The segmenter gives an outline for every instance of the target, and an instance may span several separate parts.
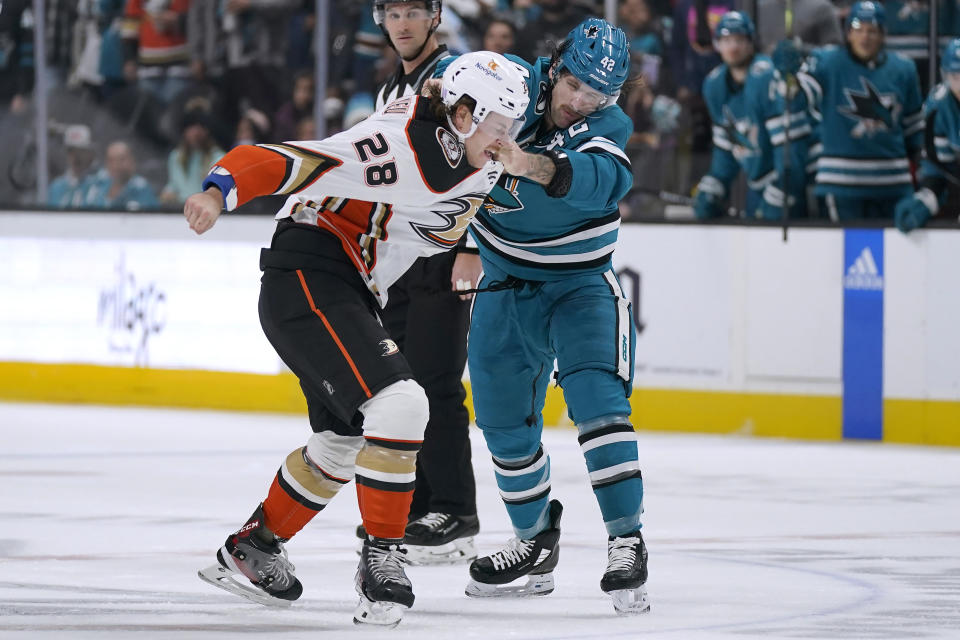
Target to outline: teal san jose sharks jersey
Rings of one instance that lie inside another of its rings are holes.
[[[795,83],[790,89],[773,66],[765,65],[763,69],[749,76],[744,88],[746,103],[751,119],[758,123],[757,145],[765,165],[773,165],[773,175],[766,183],[763,190],[763,200],[757,216],[767,219],[780,219],[783,212],[785,174],[790,217],[807,217],[806,187],[814,180],[817,157],[823,146],[819,144],[816,129],[808,113],[806,96]],[[783,149],[789,142],[789,149]],[[790,99],[785,98],[789,91]]]
[[[933,141],[937,159],[944,168],[960,178],[957,162],[960,157],[960,103],[946,84],[939,84],[931,91],[926,103],[927,127],[932,127]],[[934,164],[928,156],[929,149],[925,147],[919,175],[921,186],[929,188],[943,200],[946,195],[946,179],[941,168]]]
[[[711,162],[708,174],[720,182],[728,195],[732,183],[742,169],[746,176],[750,190],[758,195],[774,177],[772,159],[769,153],[764,153],[759,144],[759,124],[749,106],[747,97],[758,78],[773,68],[767,56],[757,55],[751,63],[744,84],[738,84],[732,78],[726,64],[722,64],[713,70],[704,81],[702,91],[712,122],[712,136],[713,148]]]
[[[887,16],[887,30],[885,45],[887,49],[913,59],[927,59],[929,54],[928,39],[930,28],[930,0],[884,0]],[[938,12],[937,16],[939,49],[946,45],[952,36],[960,35],[958,20],[960,16],[955,0],[938,0]]]
[[[860,63],[845,47],[831,46],[815,50],[809,57],[798,78],[808,98],[811,116],[818,121],[823,149],[818,162],[815,191],[818,196],[829,195],[858,198],[891,198],[910,194],[913,190],[909,157],[921,151],[924,124],[922,103],[915,63],[899,54],[883,51],[869,64]]]
[[[523,178],[503,174],[469,227],[479,248],[482,260],[517,278],[541,281],[559,280],[569,276],[603,272],[610,268],[620,224],[618,202],[632,186],[632,172],[624,147],[634,125],[618,105],[609,106],[565,129],[542,130],[543,116],[546,104],[548,58],[540,58],[532,65],[512,56],[507,57],[522,65],[529,75],[530,101],[526,116],[526,125],[517,140],[526,152],[541,153],[549,149],[561,148],[567,153],[572,169],[572,183],[567,195],[557,198],[549,197],[544,186]]]

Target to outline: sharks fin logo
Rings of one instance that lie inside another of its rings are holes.
[[[518,191],[519,179],[515,177],[507,176],[492,189],[483,205],[485,211],[490,214],[500,214],[513,211],[518,211],[525,208],[519,197]]]

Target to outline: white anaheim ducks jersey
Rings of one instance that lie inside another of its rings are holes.
[[[336,236],[381,305],[386,305],[387,289],[419,258],[454,248],[503,170],[500,162],[488,161],[481,170],[469,166],[462,144],[430,112],[427,98],[411,96],[396,100],[352,128],[321,141],[301,141],[236,147],[214,165],[203,186],[217,185],[224,194],[228,211],[258,196],[274,194],[290,195],[276,219],[291,218],[296,222],[318,227]]]

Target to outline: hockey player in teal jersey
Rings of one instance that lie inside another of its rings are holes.
[[[924,122],[917,72],[913,62],[900,55],[884,49],[885,10],[880,3],[861,0],[852,6],[846,25],[847,47],[827,47],[813,52],[798,77],[810,103],[811,114],[818,121],[823,150],[818,162],[815,192],[825,214],[834,220],[866,218],[893,218],[895,205],[902,200],[914,197],[909,159],[919,154],[922,146]]]
[[[648,610],[645,587],[647,553],[640,530],[643,490],[634,430],[629,419],[634,350],[634,331],[630,308],[610,263],[620,223],[617,204],[633,182],[624,148],[633,124],[615,103],[629,72],[629,51],[625,33],[601,19],[590,18],[573,29],[551,58],[540,58],[531,65],[514,58],[526,71],[531,92],[526,128],[515,141],[505,140],[498,154],[507,174],[471,223],[485,271],[473,308],[468,357],[476,418],[493,458],[496,480],[516,535],[502,550],[472,562],[467,594],[475,597],[548,594],[553,590],[553,571],[559,557],[561,503],[550,499],[550,460],[541,443],[545,395],[556,360],[558,381],[579,434],[579,440],[608,536],[608,563],[600,588],[611,595],[618,613],[640,613]]]
[[[912,60],[917,64],[922,87],[926,78],[929,60],[930,0],[884,0],[883,4],[887,14],[887,25],[886,46],[888,50],[898,53]],[[957,20],[960,15],[956,0],[937,0],[937,31],[942,45],[953,35],[959,35]]]
[[[732,183],[742,169],[748,180],[747,214],[752,216],[760,205],[763,189],[774,177],[771,153],[760,148],[759,128],[763,123],[757,121],[746,97],[752,90],[755,100],[761,93],[759,82],[773,70],[769,57],[755,54],[755,32],[753,23],[747,14],[740,11],[729,11],[720,18],[714,30],[714,45],[724,62],[712,71],[704,81],[702,93],[712,119],[713,147],[711,166],[699,182],[693,210],[699,219],[724,215]],[[766,90],[769,81],[761,88]]]
[[[748,112],[753,120],[758,123],[758,152],[765,157],[769,156],[773,166],[774,176],[765,183],[762,201],[758,210],[758,217],[770,220],[781,220],[784,214],[784,193],[787,193],[788,218],[805,218],[816,214],[816,204],[812,194],[817,158],[822,147],[818,140],[818,133],[809,114],[806,97],[794,80],[802,59],[800,52],[794,45],[785,58],[779,45],[772,58],[774,67],[749,77],[744,90]],[[787,39],[783,43],[793,43]]]
[[[897,203],[894,216],[896,226],[905,233],[925,225],[929,218],[937,213],[946,196],[947,174],[960,178],[957,161],[960,153],[960,39],[954,39],[947,46],[941,59],[942,83],[932,89],[925,106],[927,127],[932,129],[926,132],[926,138],[933,144],[927,144],[919,173],[920,189],[910,198],[903,199]]]

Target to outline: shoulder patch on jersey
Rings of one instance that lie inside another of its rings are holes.
[[[710,80],[714,79],[720,76],[726,72],[726,64],[721,64],[714,68],[708,75],[707,79]]]
[[[383,112],[385,114],[406,114],[410,108],[410,103],[416,99],[416,96],[407,96],[393,101],[384,107]]]
[[[428,100],[422,100],[417,103],[416,112],[407,125],[406,134],[424,184],[434,193],[444,193],[452,189],[478,171],[465,161],[460,162],[455,166],[451,165],[446,147],[437,130],[443,128],[443,124],[435,118],[430,110]]]
[[[436,132],[437,138],[444,152],[444,156],[451,168],[457,168],[464,155],[464,148],[456,136],[443,127],[437,127]]]

